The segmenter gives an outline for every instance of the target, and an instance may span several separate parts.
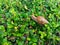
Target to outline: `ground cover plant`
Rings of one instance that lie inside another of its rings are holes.
[[[0,45],[60,45],[60,0],[0,0]],[[31,15],[34,14],[36,16],[43,16],[47,19],[49,23],[44,25],[40,25],[33,20],[31,19]]]

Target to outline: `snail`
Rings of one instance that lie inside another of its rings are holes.
[[[42,25],[50,23],[42,16],[37,16],[37,17],[33,15],[30,17],[39,24],[43,24]]]

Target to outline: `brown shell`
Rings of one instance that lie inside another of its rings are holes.
[[[40,24],[47,24],[48,22],[44,17],[40,16],[37,17],[37,22]]]
[[[33,14],[32,18],[33,20],[40,24],[47,24],[49,22],[42,16],[35,17]]]

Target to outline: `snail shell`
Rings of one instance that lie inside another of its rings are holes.
[[[39,16],[35,17],[36,16],[32,15],[32,19],[38,23],[41,24],[47,24],[48,22],[43,16]]]

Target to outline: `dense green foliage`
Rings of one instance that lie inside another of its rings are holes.
[[[0,45],[60,45],[60,0],[0,0]],[[44,25],[40,25],[31,19],[31,16],[34,12],[35,16],[44,16],[49,22],[49,24]]]

